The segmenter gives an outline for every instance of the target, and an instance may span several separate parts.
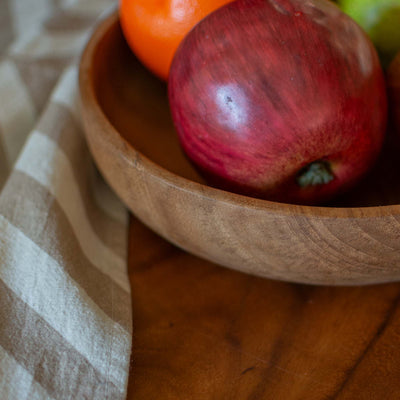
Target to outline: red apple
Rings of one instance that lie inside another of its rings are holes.
[[[232,191],[271,200],[308,204],[324,201],[354,185],[372,166],[382,148],[387,118],[387,101],[384,77],[375,48],[360,27],[334,4],[325,0],[238,0],[217,10],[198,23],[182,42],[173,61],[168,82],[170,107],[174,123],[184,151],[211,184]]]

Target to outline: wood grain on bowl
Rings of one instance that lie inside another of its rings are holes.
[[[191,253],[226,267],[263,277],[305,283],[347,285],[375,283],[400,280],[400,169],[396,170],[397,148],[388,143],[374,171],[351,193],[324,207],[310,207],[271,202],[238,195],[206,186],[182,153],[170,116],[165,85],[140,65],[125,43],[120,28],[117,14],[113,14],[100,24],[87,45],[80,64],[80,86],[84,124],[89,147],[100,170],[110,185],[131,211],[150,228],[169,241]]]

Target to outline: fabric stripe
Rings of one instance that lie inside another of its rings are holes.
[[[84,0],[86,1],[78,0],[65,0],[64,5],[63,3],[63,8],[68,9],[69,12],[74,12],[83,15],[99,16],[103,13],[108,13],[110,8],[114,8],[116,6],[116,2],[112,0]]]
[[[53,92],[51,96],[51,101],[65,106],[71,112],[74,117],[76,122],[81,122],[80,101],[78,90],[78,70],[76,66],[70,66],[64,73],[62,78],[57,86]]]
[[[52,94],[52,103],[50,107],[57,105],[61,107],[66,107],[65,111],[60,110],[60,116],[68,114],[67,110],[71,113],[77,124],[81,122],[81,117],[79,105],[80,103],[77,90],[78,70],[74,65],[66,70],[61,81]],[[127,224],[127,210],[121,202],[104,182],[102,179],[94,188],[94,194],[96,201],[102,209],[106,212],[113,218],[125,225]],[[50,126],[47,118],[43,118],[39,125],[39,130],[53,138],[59,140],[60,134],[54,133],[54,126]],[[66,140],[61,140],[61,146],[67,154],[69,159],[74,160],[71,156],[75,152],[68,150],[64,143],[69,141],[67,136]],[[79,134],[83,136],[82,128],[79,128]],[[49,120],[54,121],[56,117],[52,116]],[[71,134],[74,134],[74,130]]]
[[[12,22],[12,18],[10,12],[9,2],[13,0],[1,0],[0,3],[0,54],[7,48],[11,41],[14,35],[14,32]]]
[[[35,58],[49,58],[70,57],[78,54],[83,47],[87,40],[89,32],[67,32],[47,34],[43,31],[36,35],[26,35],[18,39],[9,47],[8,51],[10,55],[18,55]]]
[[[54,13],[44,22],[43,27],[48,33],[63,31],[63,32],[84,30],[89,28],[93,26],[97,19],[95,16],[89,15],[82,15],[75,12],[70,12],[67,10],[59,10]]]
[[[0,213],[10,222],[39,247],[48,253],[58,264],[62,266],[72,279],[76,281],[87,294],[108,316],[128,331],[131,331],[130,294],[114,284],[110,278],[98,270],[84,255],[69,223],[58,203],[47,189],[22,172],[14,171],[0,198]],[[109,297],[112,291],[113,296]]]
[[[62,151],[47,136],[35,131],[30,137],[27,145],[28,151],[24,151],[16,164],[15,169],[25,173],[49,189],[50,193],[56,198],[71,224],[85,254],[91,262],[129,293],[130,289],[126,274],[126,262],[102,242],[97,236],[89,222],[70,163]]]
[[[40,25],[51,9],[51,3],[47,0],[23,1],[19,0],[17,1],[13,0],[15,1],[10,1],[10,5],[15,34],[18,36],[25,35],[31,35]]]
[[[107,380],[107,374],[102,374],[98,371],[56,331],[24,301],[20,298],[0,279],[0,344],[17,362],[21,364],[50,395],[56,399],[123,399],[124,395],[124,385],[118,387]],[[53,301],[58,298],[54,296]],[[101,347],[97,350],[101,352]]]
[[[117,254],[121,258],[126,259],[128,251],[128,211],[124,209],[126,219],[122,222],[114,218],[107,213],[98,202],[98,192],[96,189],[104,188],[103,193],[108,196],[103,199],[102,204],[107,204],[107,201],[115,199],[110,194],[110,188],[106,186],[102,178],[96,169],[95,165],[92,162],[88,169],[89,177],[85,186],[81,186],[82,197],[89,221],[95,231],[101,240]],[[82,173],[77,180],[78,185],[82,185]],[[91,161],[92,159],[88,156]],[[118,203],[120,207],[122,206]]]
[[[9,376],[8,381],[0,380],[0,392],[3,399],[32,400],[50,400],[54,399],[33,379],[33,376],[0,346],[0,376]],[[2,330],[0,327],[0,333]]]
[[[128,212],[121,202],[110,188],[106,183],[96,168],[96,173],[94,178],[92,182],[93,183],[92,192],[96,202],[102,211],[121,224],[127,224],[128,216]]]
[[[8,61],[4,61],[0,63],[0,91],[1,95],[0,110],[0,123],[3,134],[3,141],[9,162],[13,163],[16,159],[25,141],[27,136],[35,121],[35,112],[34,107],[27,91],[13,63]]]
[[[96,169],[85,141],[81,124],[77,61],[96,18],[117,6],[114,0],[0,0],[0,44],[6,51],[0,60],[0,359],[0,398],[9,400],[80,399],[125,400],[131,353],[132,324],[130,286],[127,271],[127,252],[128,212],[106,185]],[[18,38],[13,43],[7,42],[15,32]]]
[[[103,242],[114,250],[121,257],[125,259],[127,254],[127,211],[117,199],[113,201],[113,197],[109,195],[103,199],[103,203],[109,201],[110,203],[107,209],[117,211],[119,208],[124,215],[123,220],[117,220],[109,216],[109,213],[104,213],[103,209],[98,205],[95,188],[98,187],[103,192],[98,195],[106,195],[106,193],[112,193],[107,186],[107,190],[102,190],[105,185],[101,183],[101,178],[97,172],[94,165],[81,128],[75,121],[69,110],[65,106],[54,103],[50,103],[43,117],[37,126],[37,130],[46,135],[56,142],[67,158],[73,170],[74,178],[77,182],[88,218],[94,230]],[[83,171],[88,171],[88,173],[83,173]]]
[[[76,283],[64,272],[62,267],[55,260],[4,218],[0,215],[0,257],[3,261],[3,266],[0,270],[0,279],[24,302],[56,331],[98,371],[118,387],[124,387],[127,374],[126,368],[129,363],[130,335],[122,327],[107,317]],[[34,331],[39,328],[34,326],[31,321],[26,321],[23,325],[30,326]],[[7,323],[3,320],[4,329],[8,329],[8,325],[12,325],[8,318]],[[47,337],[42,336],[47,345]],[[20,315],[17,319],[22,320]]]
[[[90,221],[98,236],[120,256],[126,259],[127,239],[126,235],[128,216],[127,210],[103,181],[96,171],[84,138],[84,134],[79,123],[80,119],[79,101],[77,91],[77,67],[70,67],[65,72],[60,82],[52,94],[52,100],[38,124],[37,129],[56,141],[68,159],[72,168],[84,201],[85,209]],[[104,216],[104,211],[117,222],[114,223]],[[90,177],[86,174],[82,174],[82,171],[90,171]],[[107,229],[103,229],[106,222]]]
[[[45,105],[48,101],[49,97],[63,70],[66,68],[70,61],[64,58],[58,59],[50,58],[48,59],[44,58],[36,60],[27,60],[22,57],[10,57],[18,71],[20,77],[28,92],[38,114],[43,110]]]
[[[58,9],[62,8],[64,1],[65,0],[51,0],[54,9]]]
[[[7,158],[3,142],[2,133],[1,128],[0,130],[0,190],[1,190],[8,176],[10,171],[10,167],[9,166],[10,164]]]

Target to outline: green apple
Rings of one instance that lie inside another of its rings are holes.
[[[386,67],[394,57],[396,53],[400,50],[400,0],[338,0],[338,4],[343,11],[354,19],[358,24],[362,26],[369,35],[372,41],[375,45],[380,55],[383,66]]]

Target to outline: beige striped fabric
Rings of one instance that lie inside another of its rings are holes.
[[[0,0],[0,316],[0,400],[67,399],[125,399],[129,369],[132,331],[131,324],[130,288],[127,273],[127,211],[104,182],[93,163],[82,131],[77,82],[79,55],[96,22],[117,6],[114,0]]]

